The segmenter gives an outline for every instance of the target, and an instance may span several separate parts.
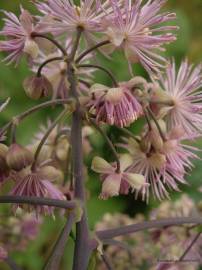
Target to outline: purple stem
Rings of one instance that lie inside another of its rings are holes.
[[[40,205],[45,205],[50,206],[67,209],[73,210],[76,206],[77,205],[76,202],[72,201],[58,200],[54,199],[42,198],[38,197],[20,196],[14,196],[8,195],[6,196],[0,196],[0,204],[3,203],[12,203],[23,204]]]
[[[64,254],[64,250],[70,233],[73,225],[75,221],[75,214],[72,210],[68,216],[68,217],[67,221],[54,246],[51,253],[49,258],[44,268],[44,270],[59,270],[61,260]]]
[[[67,76],[70,84],[70,95],[77,100],[77,104],[75,112],[73,114],[72,120],[71,135],[72,153],[72,157],[73,173],[75,184],[74,189],[75,187],[75,197],[80,200],[83,206],[83,215],[80,222],[76,223],[76,240],[75,244],[73,266],[73,270],[86,270],[88,266],[88,263],[91,251],[89,245],[89,232],[86,212],[85,195],[84,177],[83,172],[83,157],[82,134],[82,115],[80,110],[80,106],[78,98],[77,86],[77,82],[75,73],[74,68],[72,65],[73,58],[75,57],[76,50],[78,46],[81,35],[81,29],[78,29],[76,41],[74,46],[72,50],[70,61],[68,64]]]
[[[180,218],[171,218],[159,220],[153,220],[135,224],[107,230],[99,231],[96,232],[96,234],[100,240],[112,239],[112,238],[129,234],[137,232],[148,229],[157,228],[161,228],[167,226],[179,226],[185,224],[202,224],[202,217],[184,217]]]

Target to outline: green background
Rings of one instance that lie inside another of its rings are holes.
[[[202,0],[169,0],[166,9],[177,13],[177,20],[176,24],[181,27],[177,35],[179,39],[171,45],[167,46],[167,55],[176,57],[178,63],[187,56],[190,61],[197,63],[202,61]],[[23,60],[17,68],[0,63],[0,101],[3,101],[7,96],[11,97],[11,102],[5,111],[0,114],[0,127],[12,118],[11,117],[38,103],[31,101],[26,96],[22,88],[22,83],[25,77],[30,73],[27,68],[26,62]],[[90,174],[87,184],[91,194],[88,204],[88,209],[90,228],[93,229],[95,222],[101,219],[104,213],[121,211],[133,215],[138,212],[145,212],[159,203],[155,201],[151,201],[149,205],[134,200],[133,195],[102,201],[98,200],[98,196],[100,189],[100,184],[96,174]],[[65,220],[56,215],[56,219],[47,218],[41,228],[40,234],[36,240],[31,242],[26,251],[22,253],[14,252],[12,255],[19,265],[23,265],[24,269],[35,270],[41,269],[45,259],[48,255],[51,247],[58,235]],[[39,126],[56,113],[56,112],[45,110],[35,114],[27,120],[23,121],[18,130],[17,135],[18,139],[21,143],[26,144],[30,142],[34,133],[38,130]],[[106,66],[112,70],[118,80],[125,80],[130,78],[127,67],[127,64],[120,53],[117,53],[113,59],[109,60],[100,57],[100,61]],[[188,177],[191,185],[183,188],[183,191],[189,193],[195,200],[199,200],[200,195],[196,188],[202,184],[201,175],[202,177],[202,170],[201,161],[197,161],[192,176]],[[94,150],[85,162],[89,167],[91,158],[95,153],[109,158],[111,154],[101,137],[97,134],[90,137]],[[26,8],[34,11],[33,7],[28,0],[21,1],[17,0],[0,0],[0,9],[5,9],[13,12],[19,15],[19,4]],[[67,269],[64,265],[71,265],[72,251],[72,241],[70,240],[63,260],[63,266],[60,270]],[[107,77],[103,73],[97,72],[95,81],[110,84]],[[115,128],[111,128],[108,132],[112,140],[120,136]],[[143,69],[137,65],[134,69],[134,74],[146,75]],[[134,132],[138,132],[140,125],[137,121],[131,128]],[[0,270],[7,269],[5,265],[0,263]],[[180,195],[175,193],[171,195],[173,199]],[[199,140],[195,145],[202,146],[202,144]],[[2,20],[0,20],[0,25],[2,28]],[[0,13],[0,19],[4,16]],[[4,58],[1,53],[0,58]],[[10,212],[10,208],[5,208],[9,210],[6,210]]]

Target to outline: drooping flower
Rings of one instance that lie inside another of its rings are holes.
[[[185,176],[188,170],[190,170],[193,166],[191,160],[198,157],[192,152],[198,150],[193,147],[183,144],[182,141],[183,137],[180,136],[179,128],[171,130],[168,134],[165,134],[165,141],[161,141],[159,133],[155,132],[155,136],[150,131],[147,133],[142,135],[138,142],[131,138],[129,139],[124,147],[129,151],[133,158],[132,164],[128,170],[131,172],[141,174],[145,176],[146,182],[150,184],[150,187],[146,187],[141,190],[142,199],[148,201],[149,197],[150,189],[155,197],[161,200],[166,197],[168,198],[169,194],[167,188],[171,190],[179,191],[178,183],[186,184]]]
[[[107,123],[111,125],[116,125],[120,127],[128,126],[136,120],[142,113],[142,108],[140,104],[135,97],[127,87],[118,86],[115,88],[110,88],[106,86],[100,84],[96,84],[92,86],[90,92],[92,95],[92,97],[88,103],[87,106],[92,113],[95,113],[97,123],[98,122],[103,122]]]
[[[24,80],[23,85],[24,89],[27,96],[35,100],[37,100],[42,97],[46,97],[52,94],[52,86],[45,76],[34,76],[36,75],[28,77]]]
[[[19,18],[11,12],[4,12],[7,18],[4,19],[5,25],[3,29],[0,33],[0,35],[7,37],[5,41],[0,41],[0,51],[4,51],[10,54],[3,60],[9,63],[14,63],[18,64],[23,54],[27,54],[33,58],[36,58],[39,52],[39,48],[36,42],[32,37],[32,33],[40,30],[40,27],[34,25],[34,20],[31,14],[26,10],[21,7],[21,14]]]
[[[154,72],[159,72],[160,69],[164,68],[167,62],[166,59],[159,55],[159,52],[164,50],[163,45],[173,42],[177,38],[170,31],[174,30],[178,27],[174,26],[162,25],[162,23],[171,21],[176,18],[176,14],[167,12],[159,13],[166,0],[156,0],[148,1],[144,4],[142,4],[142,0],[137,0],[133,5],[131,0],[126,0],[124,3],[124,7],[120,7],[117,0],[110,0],[113,10],[113,14],[107,14],[103,22],[105,26],[107,36],[113,45],[118,48],[122,47],[129,62],[135,62],[139,61],[149,73]]]
[[[174,60],[171,62],[166,71],[166,75],[159,75],[160,77],[159,84],[160,88],[159,93],[164,93],[164,97],[166,94],[166,100],[171,102],[169,106],[163,105],[165,111],[165,107],[167,107],[166,113],[167,117],[168,127],[169,129],[176,126],[180,125],[189,136],[195,135],[202,132],[202,113],[201,115],[202,108],[201,104],[202,92],[199,90],[202,86],[202,69],[201,64],[193,68],[193,65],[189,65],[187,60],[182,62],[178,73],[176,73],[176,68]],[[154,95],[157,102],[159,94],[155,95],[155,90]]]
[[[34,172],[32,173],[27,173],[24,175],[17,174],[15,175],[14,176],[16,184],[15,185],[11,192],[11,195],[20,196],[30,196],[55,199],[63,200],[65,198],[64,197],[61,191],[48,180],[42,173],[38,172]],[[37,215],[42,214],[49,214],[49,215],[53,214],[54,207],[45,206],[41,206],[37,205],[38,206],[29,206],[28,209],[31,210],[35,210]],[[14,210],[15,210],[19,207],[23,207],[25,206],[19,204],[15,204],[14,206]]]
[[[123,155],[120,160],[121,164],[121,172],[117,172],[116,170],[116,166],[112,165],[103,159],[99,157],[95,157],[92,162],[92,169],[96,172],[101,174],[102,186],[102,191],[100,195],[100,198],[104,199],[108,199],[110,197],[117,196],[120,194],[128,194],[130,189],[134,190],[138,190],[142,188],[145,184],[145,180],[143,176],[140,174],[131,173],[127,171],[127,167],[131,164],[131,159],[127,156],[129,155]]]

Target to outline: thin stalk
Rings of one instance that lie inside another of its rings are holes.
[[[107,255],[103,252],[103,255],[102,253],[101,257],[105,265],[107,270],[113,270],[112,264],[111,263]]]
[[[34,32],[31,34],[32,38],[38,38],[36,37],[41,38],[42,38],[47,40],[51,42],[61,51],[63,55],[67,56],[67,52],[66,51],[60,43],[59,43],[54,39],[50,37],[43,34],[39,34]]]
[[[81,37],[83,29],[82,27],[78,27],[77,29],[77,33],[75,42],[70,55],[69,60],[70,62],[74,60],[79,44]]]
[[[95,68],[103,71],[110,77],[112,81],[114,86],[117,87],[118,85],[118,83],[115,78],[111,71],[107,69],[106,68],[99,65],[89,64],[84,64],[76,66],[79,68]]]
[[[190,244],[184,252],[180,258],[179,261],[183,261],[186,256],[191,249],[197,241],[201,235],[202,232],[199,232],[194,238]]]
[[[37,73],[37,77],[40,77],[41,75],[42,69],[48,64],[55,61],[59,61],[62,60],[60,61],[64,60],[65,61],[64,57],[53,57],[55,58],[51,58],[42,63],[39,67]]]
[[[64,187],[69,178],[69,168],[71,164],[70,165],[71,159],[71,146],[69,146],[69,151],[68,149],[66,160],[66,164],[65,168],[64,177],[63,185]],[[71,175],[70,178],[71,180]]]
[[[46,270],[59,270],[60,268],[60,263],[62,258],[64,254],[65,247],[72,228],[75,222],[75,215],[74,211],[71,211],[68,216],[67,219],[66,223],[58,238],[46,263],[43,269]]]
[[[14,124],[12,124],[11,129],[11,144],[16,143],[16,132],[17,126]]]
[[[0,196],[0,205],[1,203],[5,204],[10,203],[24,204],[28,204],[36,206],[39,205],[44,206],[42,205],[50,206],[67,209],[74,209],[76,206],[76,202],[72,201],[60,200],[44,198],[27,196],[16,196],[9,195],[5,196]]]
[[[156,228],[160,228],[170,226],[180,226],[184,224],[196,224],[201,225],[202,223],[202,217],[184,217],[180,218],[171,218],[159,220],[153,220],[135,224],[107,230],[99,231],[95,232],[97,236],[100,240],[111,239],[115,237],[121,236],[137,232],[148,229]]]
[[[73,99],[55,99],[57,100],[48,101],[35,106],[28,110],[16,116],[8,123],[3,127],[0,130],[0,136],[4,134],[13,124],[13,123],[17,125],[23,120],[27,117],[31,115],[31,114],[36,112],[42,109],[56,105],[66,104],[70,104],[73,103]]]
[[[166,141],[166,139],[162,130],[158,122],[151,109],[148,107],[147,110],[154,122],[156,126],[163,141]]]
[[[148,116],[148,112],[144,109],[143,108],[145,118],[150,131],[152,130],[151,121],[150,123],[150,118]]]
[[[115,159],[117,164],[117,168],[116,172],[119,173],[120,173],[121,169],[121,167],[119,157],[117,152],[113,144],[106,134],[100,127],[101,126],[97,125],[95,121],[89,118],[88,120],[90,123],[91,124],[95,127],[103,137],[107,143],[113,153]]]
[[[36,167],[39,155],[41,151],[41,150],[49,136],[53,130],[56,126],[67,113],[68,112],[66,108],[64,111],[62,111],[52,124],[47,131],[41,140],[39,144],[35,153],[34,160],[34,161],[31,167],[31,170],[34,171]],[[69,114],[71,113],[70,111]]]
[[[110,41],[108,40],[104,40],[106,41],[103,41],[99,43],[88,49],[82,53],[81,54],[76,60],[76,63],[78,63],[87,55],[93,51],[97,49],[110,43]]]
[[[83,156],[82,133],[82,115],[80,109],[80,105],[78,97],[77,86],[77,82],[76,78],[75,71],[71,62],[68,65],[67,75],[70,86],[70,95],[77,100],[77,104],[75,112],[73,113],[72,122],[71,133],[72,155],[73,173],[75,184],[74,190],[75,192],[75,197],[80,200],[83,206],[83,214],[80,222],[76,223],[76,239],[74,253],[73,266],[73,270],[86,270],[87,268],[90,255],[91,252],[89,246],[89,232],[87,219],[86,208],[85,188],[83,170]],[[75,50],[78,46],[78,42],[77,41],[73,47],[71,55],[74,55]],[[79,36],[79,33],[76,34]]]

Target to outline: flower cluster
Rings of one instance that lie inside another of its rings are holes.
[[[167,0],[50,0],[38,1],[33,3],[38,11],[38,15],[33,15],[21,6],[19,18],[13,13],[4,11],[4,25],[0,34],[3,38],[0,42],[0,52],[6,53],[5,63],[17,66],[22,58],[26,57],[28,69],[33,73],[22,82],[26,97],[41,102],[22,113],[14,116],[9,122],[0,128],[0,193],[7,191],[8,196],[0,197],[3,202],[13,201],[12,209],[16,215],[20,211],[33,212],[38,219],[44,215],[54,215],[55,207],[69,208],[69,218],[53,249],[46,265],[59,270],[59,265],[68,232],[74,234],[72,230],[75,222],[80,222],[76,228],[75,255],[73,264],[75,269],[87,269],[88,258],[97,239],[88,234],[88,221],[86,204],[86,194],[91,196],[85,189],[85,181],[91,172],[88,168],[99,174],[102,186],[99,198],[105,200],[118,195],[127,195],[131,192],[148,202],[151,194],[159,200],[167,199],[171,191],[181,191],[181,184],[187,184],[186,176],[191,171],[199,149],[190,144],[202,134],[202,67],[190,64],[186,58],[177,69],[174,59],[168,60],[163,52],[168,44],[176,40],[175,13],[161,11]],[[183,247],[188,247],[195,236],[195,232],[192,227],[172,228],[154,229],[150,235],[143,233],[118,239],[128,243],[105,248],[117,269],[139,269],[143,266],[151,270],[156,269],[154,258],[161,255],[180,256]],[[25,248],[27,241],[36,235],[38,224],[36,220],[23,214],[20,218],[0,219],[0,259],[6,260],[11,248],[17,245],[21,248]],[[20,141],[17,130],[23,120],[33,113],[49,107],[54,120],[41,127],[38,122],[38,131],[26,146]],[[187,216],[197,213],[192,201],[185,196],[176,202],[165,202],[149,216],[163,218],[168,214],[174,216]],[[122,82],[107,67],[100,65],[99,53],[112,62],[114,51],[123,50],[123,55],[128,63],[130,78]],[[145,220],[142,215],[132,218],[122,215],[113,216],[107,215],[97,228],[115,225],[124,225]],[[90,136],[95,133],[94,128],[102,136],[108,147],[103,153],[107,161],[93,152]],[[147,80],[140,76],[133,76],[133,68],[138,62],[148,74]],[[108,84],[96,81],[96,70],[106,73],[110,80]],[[172,268],[167,263],[158,264],[158,270],[173,269],[182,269],[178,264]],[[6,237],[7,229],[12,229],[14,236],[11,241]],[[0,104],[0,113],[6,108],[10,99]],[[77,204],[79,204],[79,219],[75,218]],[[137,134],[136,126],[137,122],[140,130]],[[97,269],[103,269],[103,265],[99,264]],[[199,254],[197,245],[195,254]],[[187,269],[187,264],[182,268]]]
[[[160,11],[166,1],[162,0],[141,1],[87,0],[80,1],[80,6],[69,0],[48,0],[34,3],[41,14],[36,17],[21,7],[21,13],[19,18],[10,12],[5,12],[6,17],[3,29],[0,34],[6,38],[0,42],[0,51],[6,51],[8,55],[5,61],[18,63],[23,55],[29,55],[29,66],[34,74],[24,80],[23,86],[28,97],[37,100],[41,98],[52,96],[51,101],[64,100],[72,96],[72,83],[68,75],[71,69],[77,81],[77,92],[82,112],[88,122],[92,121],[99,127],[104,124],[124,129],[130,126],[140,118],[146,120],[146,124],[142,128],[141,134],[135,138],[133,134],[118,144],[127,151],[130,156],[130,164],[122,161],[122,155],[117,154],[120,168],[113,162],[111,166],[101,158],[96,157],[93,161],[92,169],[101,174],[102,186],[101,198],[106,198],[135,190],[136,195],[141,194],[143,199],[148,201],[150,191],[160,200],[169,196],[168,189],[179,191],[181,183],[186,183],[185,176],[192,167],[192,160],[198,157],[194,153],[197,149],[183,143],[183,140],[192,140],[201,135],[202,126],[201,105],[201,95],[202,77],[201,66],[194,67],[184,60],[177,72],[175,60],[169,60],[160,55],[160,51],[164,50],[164,45],[176,39],[174,32],[179,27],[171,25],[171,21],[175,20],[176,14]],[[0,179],[3,183],[7,178],[20,179],[12,193],[31,196],[30,186],[40,183],[40,187],[35,190],[35,195],[45,196],[62,199],[62,194],[49,183],[43,167],[51,164],[58,172],[53,173],[54,177],[63,174],[67,157],[71,149],[71,145],[64,136],[59,136],[51,142],[53,149],[46,144],[51,139],[53,132],[51,132],[37,157],[37,162],[33,161],[33,154],[37,149],[37,143],[33,142],[29,147],[32,153],[28,154],[28,150],[15,143],[9,147],[8,153],[5,145],[1,145],[1,158]],[[118,82],[111,72],[97,64],[94,60],[97,49],[106,55],[117,49],[123,49],[126,57],[130,64],[139,62],[149,74],[151,81],[147,81],[141,77],[136,77],[124,82]],[[94,71],[98,68],[107,73],[112,80],[113,86],[95,83]],[[36,171],[32,171],[33,163]]]
[[[201,236],[188,252],[181,263],[174,262],[179,260],[183,253],[193,240],[197,232],[190,226],[186,226],[184,227],[170,227],[159,229],[152,229],[151,234],[144,232],[117,237],[117,244],[111,245],[106,245],[105,253],[109,256],[110,261],[115,268],[120,270],[127,269],[132,269],[136,270],[147,268],[145,269],[152,270],[156,269],[161,270],[170,270],[174,269],[179,270],[196,270],[200,263],[200,249],[202,244],[202,240]],[[186,195],[182,195],[181,198],[174,202],[168,201],[163,202],[154,210],[150,214],[150,218],[161,218],[186,216],[201,215],[193,200]],[[117,226],[121,226],[128,225],[144,221],[145,219],[144,215],[139,214],[132,218],[124,214],[108,214],[110,213],[104,215],[103,219],[97,223],[96,228],[98,230],[102,230],[106,228],[113,228]],[[100,270],[105,269],[105,266],[98,257],[98,269]],[[187,264],[187,260],[191,260],[194,264]],[[159,258],[162,262],[157,263],[156,257]],[[118,245],[120,242],[125,244]],[[165,261],[174,261],[168,263]]]
[[[8,253],[17,250],[17,251],[21,251],[25,250],[29,243],[31,241],[35,239],[39,233],[40,225],[42,221],[41,219],[37,219],[32,215],[22,211],[18,211],[17,215],[14,217],[10,217],[7,215],[1,215],[0,228],[0,261],[6,259],[8,255]]]

